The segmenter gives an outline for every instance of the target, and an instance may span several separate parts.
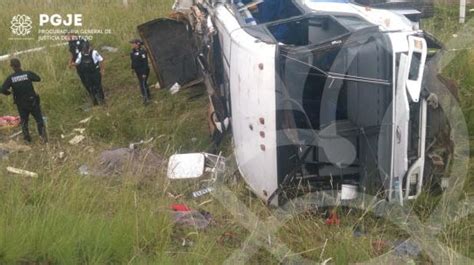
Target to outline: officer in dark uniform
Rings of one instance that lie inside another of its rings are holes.
[[[131,61],[131,66],[132,70],[136,75],[139,82],[141,93],[143,97],[143,103],[146,105],[149,101],[151,96],[147,82],[149,76],[150,70],[148,63],[148,58],[147,51],[143,47],[143,42],[138,39],[134,39],[129,42],[132,44],[132,52],[130,53]]]
[[[103,65],[104,58],[95,50],[91,48],[89,42],[85,42],[83,49],[79,54],[74,64],[77,67],[79,67],[84,75],[85,84],[89,91],[94,105],[102,104],[106,103],[105,102],[104,94],[102,86],[102,77],[104,73],[104,63]]]
[[[47,138],[42,114],[40,104],[40,99],[38,95],[35,91],[32,82],[38,82],[42,80],[38,75],[30,71],[23,71],[21,68],[21,64],[19,60],[15,58],[10,60],[10,65],[14,72],[7,78],[3,84],[0,92],[6,95],[11,95],[10,88],[12,88],[13,92],[14,102],[17,106],[21,121],[22,133],[26,142],[31,142],[31,138],[28,127],[29,114],[31,114],[36,121],[39,134],[43,142],[47,142]]]
[[[74,33],[68,32],[66,36],[66,40],[68,41],[69,50],[71,57],[70,55],[69,66],[70,68],[74,67],[74,63],[82,50],[86,42],[88,42],[88,41],[80,37],[76,34]],[[86,89],[89,94],[90,94],[89,88],[86,85],[85,79],[84,75],[81,70],[80,67],[76,67],[76,69],[77,73],[80,78],[81,82]]]

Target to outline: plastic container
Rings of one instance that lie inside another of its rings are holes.
[[[358,196],[358,186],[353,184],[342,184],[341,189],[341,200],[352,200],[357,198]]]

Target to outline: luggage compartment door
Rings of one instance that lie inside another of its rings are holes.
[[[188,23],[184,20],[167,18],[160,18],[138,26],[138,30],[141,37],[144,41],[150,57],[161,88],[169,88],[177,83],[182,87],[188,87],[202,81],[200,71],[197,62],[197,51],[193,36],[192,30]]]

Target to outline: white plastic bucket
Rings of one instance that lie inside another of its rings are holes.
[[[347,184],[342,184],[341,189],[341,200],[352,200],[357,198],[358,196],[357,191],[358,193],[358,187],[357,185]]]

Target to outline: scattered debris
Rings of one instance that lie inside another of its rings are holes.
[[[8,167],[6,168],[8,172],[16,174],[30,177],[35,178],[39,177],[38,176],[38,174],[34,172],[24,170],[16,168],[10,167]]]
[[[93,147],[89,146],[85,148],[84,151],[91,153],[93,153],[95,150]]]
[[[188,212],[192,210],[186,205],[184,204],[173,204],[172,203],[171,208],[173,211],[184,212]]]
[[[214,191],[214,188],[213,187],[210,187],[203,189],[192,193],[192,194],[194,198],[200,197],[213,191]]]
[[[203,174],[205,170],[205,155],[198,153],[193,154],[177,154],[170,157],[168,166],[167,177],[171,179],[191,179],[200,178]]]
[[[441,177],[441,182],[440,186],[443,191],[447,189],[448,187],[449,189],[449,178],[445,177],[443,177],[442,179]]]
[[[159,83],[160,82],[157,82],[154,87],[156,88],[154,89],[161,89],[161,87]]]
[[[174,223],[183,225],[192,226],[198,229],[203,229],[209,226],[210,222],[211,222],[212,218],[210,213],[205,211],[197,211],[190,208],[185,204],[173,204],[170,206],[173,211],[173,217]]]
[[[181,88],[182,87],[178,84],[180,83],[175,83],[170,89],[170,93],[173,95],[179,92]]]
[[[395,245],[394,251],[397,256],[402,257],[406,256],[414,258],[420,255],[422,250],[421,249],[418,245],[418,244],[411,240],[407,240],[403,241],[403,243],[400,239],[399,241],[395,241],[394,245]]]
[[[54,161],[58,161],[58,160],[62,162],[65,162],[67,159],[66,153],[64,151],[60,151],[57,155],[53,155],[52,158]]]
[[[145,141],[143,140],[139,141],[141,142],[134,143],[130,143],[129,145],[129,149],[136,149],[138,145],[142,145],[147,144],[153,141],[155,139],[152,137],[149,139]]]
[[[358,196],[358,186],[353,184],[342,184],[341,188],[340,199],[344,201],[353,200],[357,198]]]
[[[208,200],[207,200],[199,204],[199,206],[202,206],[209,203],[213,201],[212,199]]]
[[[184,247],[190,247],[194,245],[194,242],[188,239],[188,241],[186,238],[182,238],[182,241],[181,246]]]
[[[4,128],[4,127],[8,128],[12,127],[16,127],[19,126],[20,122],[20,117],[16,116],[1,116],[0,119],[0,127]]]
[[[182,195],[184,194],[181,194],[175,195],[170,192],[167,192],[167,194],[170,198],[174,199],[178,199],[184,196]]]
[[[81,135],[76,135],[76,136],[72,138],[69,142],[69,144],[74,145],[76,145],[83,141],[85,138],[85,136]]]
[[[79,171],[82,176],[88,176],[89,174],[89,170],[87,165],[83,165],[79,167]]]
[[[8,156],[10,152],[7,150],[0,149],[0,159],[4,159],[8,158]]]
[[[31,150],[31,147],[24,145],[17,144],[15,141],[11,140],[7,143],[0,143],[0,159],[4,159],[8,158],[8,155],[13,152],[26,152]]]
[[[445,164],[442,157],[439,155],[434,153],[430,153],[429,155],[428,153],[428,156],[431,160],[434,166],[443,167],[444,167]]]
[[[22,134],[22,131],[19,131],[9,136],[10,139],[12,139]]]
[[[80,121],[79,120],[79,124],[84,124],[90,121],[91,120],[93,116],[91,116],[89,117],[84,119]]]
[[[222,158],[221,155],[215,155],[207,153],[190,153],[186,154],[176,154],[171,156],[169,160],[168,166],[167,177],[174,180],[183,179],[194,179],[202,177],[205,173],[224,172],[225,170],[225,159]]]
[[[340,224],[340,220],[335,210],[331,211],[331,212],[329,216],[326,220],[326,222],[325,220],[326,225],[338,225]]]
[[[84,133],[86,129],[84,128],[76,128],[72,130],[75,132],[77,132],[81,134],[85,134]]]
[[[149,149],[141,149],[120,148],[116,149],[108,150],[103,151],[95,160],[97,162],[89,167],[89,174],[95,176],[107,176],[120,175],[124,170],[141,177],[154,176],[158,171],[162,170],[164,160]],[[93,150],[89,152],[93,152]]]
[[[331,257],[327,259],[322,262],[321,265],[325,265],[329,263],[328,262],[332,261],[333,258]]]
[[[109,46],[104,46],[100,48],[105,51],[107,51],[113,53],[118,52],[118,48],[113,47]]]
[[[459,36],[457,34],[453,34],[452,36],[453,38],[457,38]]]
[[[12,140],[11,140],[7,143],[0,143],[0,149],[5,150],[11,152],[26,152],[31,150],[31,147],[30,147],[26,145],[22,145]]]
[[[21,51],[19,51],[9,54],[1,55],[0,57],[0,61],[5,61],[12,57],[15,57],[22,54],[30,53],[34,52],[41,51],[47,48],[46,46],[42,46],[42,47],[33,48]],[[61,43],[48,46],[51,47],[57,47],[69,44],[67,42],[63,42],[65,43]]]
[[[429,105],[430,106],[434,109],[437,109],[439,106],[439,100],[438,96],[434,93],[430,93],[430,94],[427,99],[427,101]]]
[[[181,225],[192,226],[198,229],[204,229],[208,227],[212,219],[211,215],[209,212],[201,211],[192,210],[188,211],[174,211],[173,214],[173,218],[175,223]]]

